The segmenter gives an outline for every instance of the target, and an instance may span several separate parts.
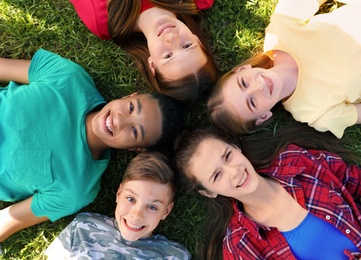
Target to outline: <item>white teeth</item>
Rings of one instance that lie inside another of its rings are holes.
[[[128,222],[127,221],[127,225],[132,228],[135,229],[140,229],[143,227],[141,226],[133,225]]]
[[[113,133],[111,127],[110,121],[110,117],[109,115],[106,119],[106,126],[109,131],[109,132]]]
[[[238,187],[242,186],[246,180],[248,175],[247,171],[245,169],[245,172],[242,179],[241,180],[237,186]]]

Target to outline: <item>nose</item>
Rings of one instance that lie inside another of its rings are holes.
[[[169,32],[166,36],[166,38],[165,39],[168,44],[172,44],[172,43],[174,44],[178,42],[179,40],[179,34],[176,32]]]
[[[258,80],[253,80],[255,81],[250,82],[250,84],[246,91],[248,94],[249,95],[255,96],[258,95],[263,96],[267,93],[265,84],[262,84],[262,82]]]
[[[227,172],[230,179],[234,179],[238,174],[238,167],[234,166],[226,165],[224,170]]]
[[[121,129],[127,125],[128,125],[130,120],[129,116],[122,114],[124,113],[119,112],[117,113],[116,113],[114,118],[113,120],[113,124],[114,124],[116,129]]]
[[[266,88],[267,88],[265,83],[262,77],[263,76],[258,76],[255,81],[255,86],[256,84],[255,91],[258,93],[264,95],[267,93]]]
[[[132,218],[133,219],[138,220],[142,220],[144,215],[143,212],[141,205],[135,205],[131,208],[130,215]]]

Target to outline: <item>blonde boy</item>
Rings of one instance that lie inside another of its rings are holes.
[[[131,161],[124,175],[116,195],[115,219],[95,213],[81,213],[63,230],[46,251],[49,259],[64,259],[84,257],[88,259],[190,259],[190,255],[186,248],[177,242],[171,241],[161,235],[153,235],[154,229],[158,226],[159,222],[167,217],[173,208],[173,199],[175,192],[175,176],[164,155],[156,152],[148,152],[140,154]]]

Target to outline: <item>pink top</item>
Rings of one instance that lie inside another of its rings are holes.
[[[111,37],[108,31],[108,21],[107,4],[108,0],[70,0],[79,16],[82,21],[90,31],[102,39],[108,40],[112,38]],[[210,8],[213,4],[214,0],[195,0],[197,7],[201,10]],[[141,8],[140,13],[152,7],[153,6],[150,0],[143,0]]]

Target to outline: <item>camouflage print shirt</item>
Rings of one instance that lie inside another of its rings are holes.
[[[98,259],[137,260],[146,259],[159,260],[163,259],[170,260],[183,260],[190,259],[190,254],[184,246],[176,242],[172,241],[161,235],[155,235],[151,237],[134,241],[127,241],[122,237],[114,219],[100,214],[92,213],[80,213],[59,235],[51,244],[45,252],[49,259]]]

